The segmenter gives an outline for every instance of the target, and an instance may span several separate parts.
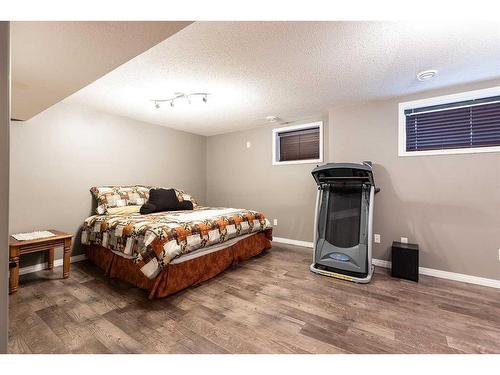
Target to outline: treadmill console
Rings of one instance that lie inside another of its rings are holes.
[[[371,163],[365,162],[363,164],[347,163],[329,163],[316,167],[312,172],[313,177],[320,188],[324,185],[340,185],[344,186],[361,185],[365,184],[375,186],[374,181]]]

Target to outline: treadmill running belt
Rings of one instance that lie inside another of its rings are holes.
[[[325,238],[332,245],[343,248],[350,248],[359,244],[360,232],[360,225],[361,205],[362,189],[360,185],[357,187],[344,188],[332,187],[331,190],[328,205]]]

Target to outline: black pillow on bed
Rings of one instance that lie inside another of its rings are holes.
[[[193,210],[193,203],[191,201],[185,200],[186,201],[179,202],[178,210]]]
[[[157,211],[170,211],[177,210],[179,205],[179,201],[177,197],[176,193],[174,189],[165,189],[159,188],[161,189],[151,189],[149,199],[147,203],[149,203],[156,206]]]
[[[174,189],[161,189],[151,189],[149,199],[147,203],[142,206],[140,210],[141,214],[147,214],[157,212],[168,211],[189,210],[193,210],[193,205],[191,201],[187,201],[179,202],[177,195]]]
[[[156,212],[157,212],[157,208],[154,204],[148,203],[146,203],[142,205],[140,209],[140,213],[144,215],[145,214],[150,214]]]

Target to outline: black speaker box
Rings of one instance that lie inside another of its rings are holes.
[[[417,244],[402,243],[400,242],[394,241],[392,245],[392,267],[391,272],[392,276],[417,282],[419,277],[419,248]]]

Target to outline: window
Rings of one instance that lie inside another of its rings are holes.
[[[323,123],[321,122],[312,123],[274,129],[272,133],[273,139],[273,165],[308,163],[318,163],[323,161]]]
[[[399,105],[399,156],[493,152],[500,152],[500,87],[490,89],[480,90],[422,100],[403,103]]]

